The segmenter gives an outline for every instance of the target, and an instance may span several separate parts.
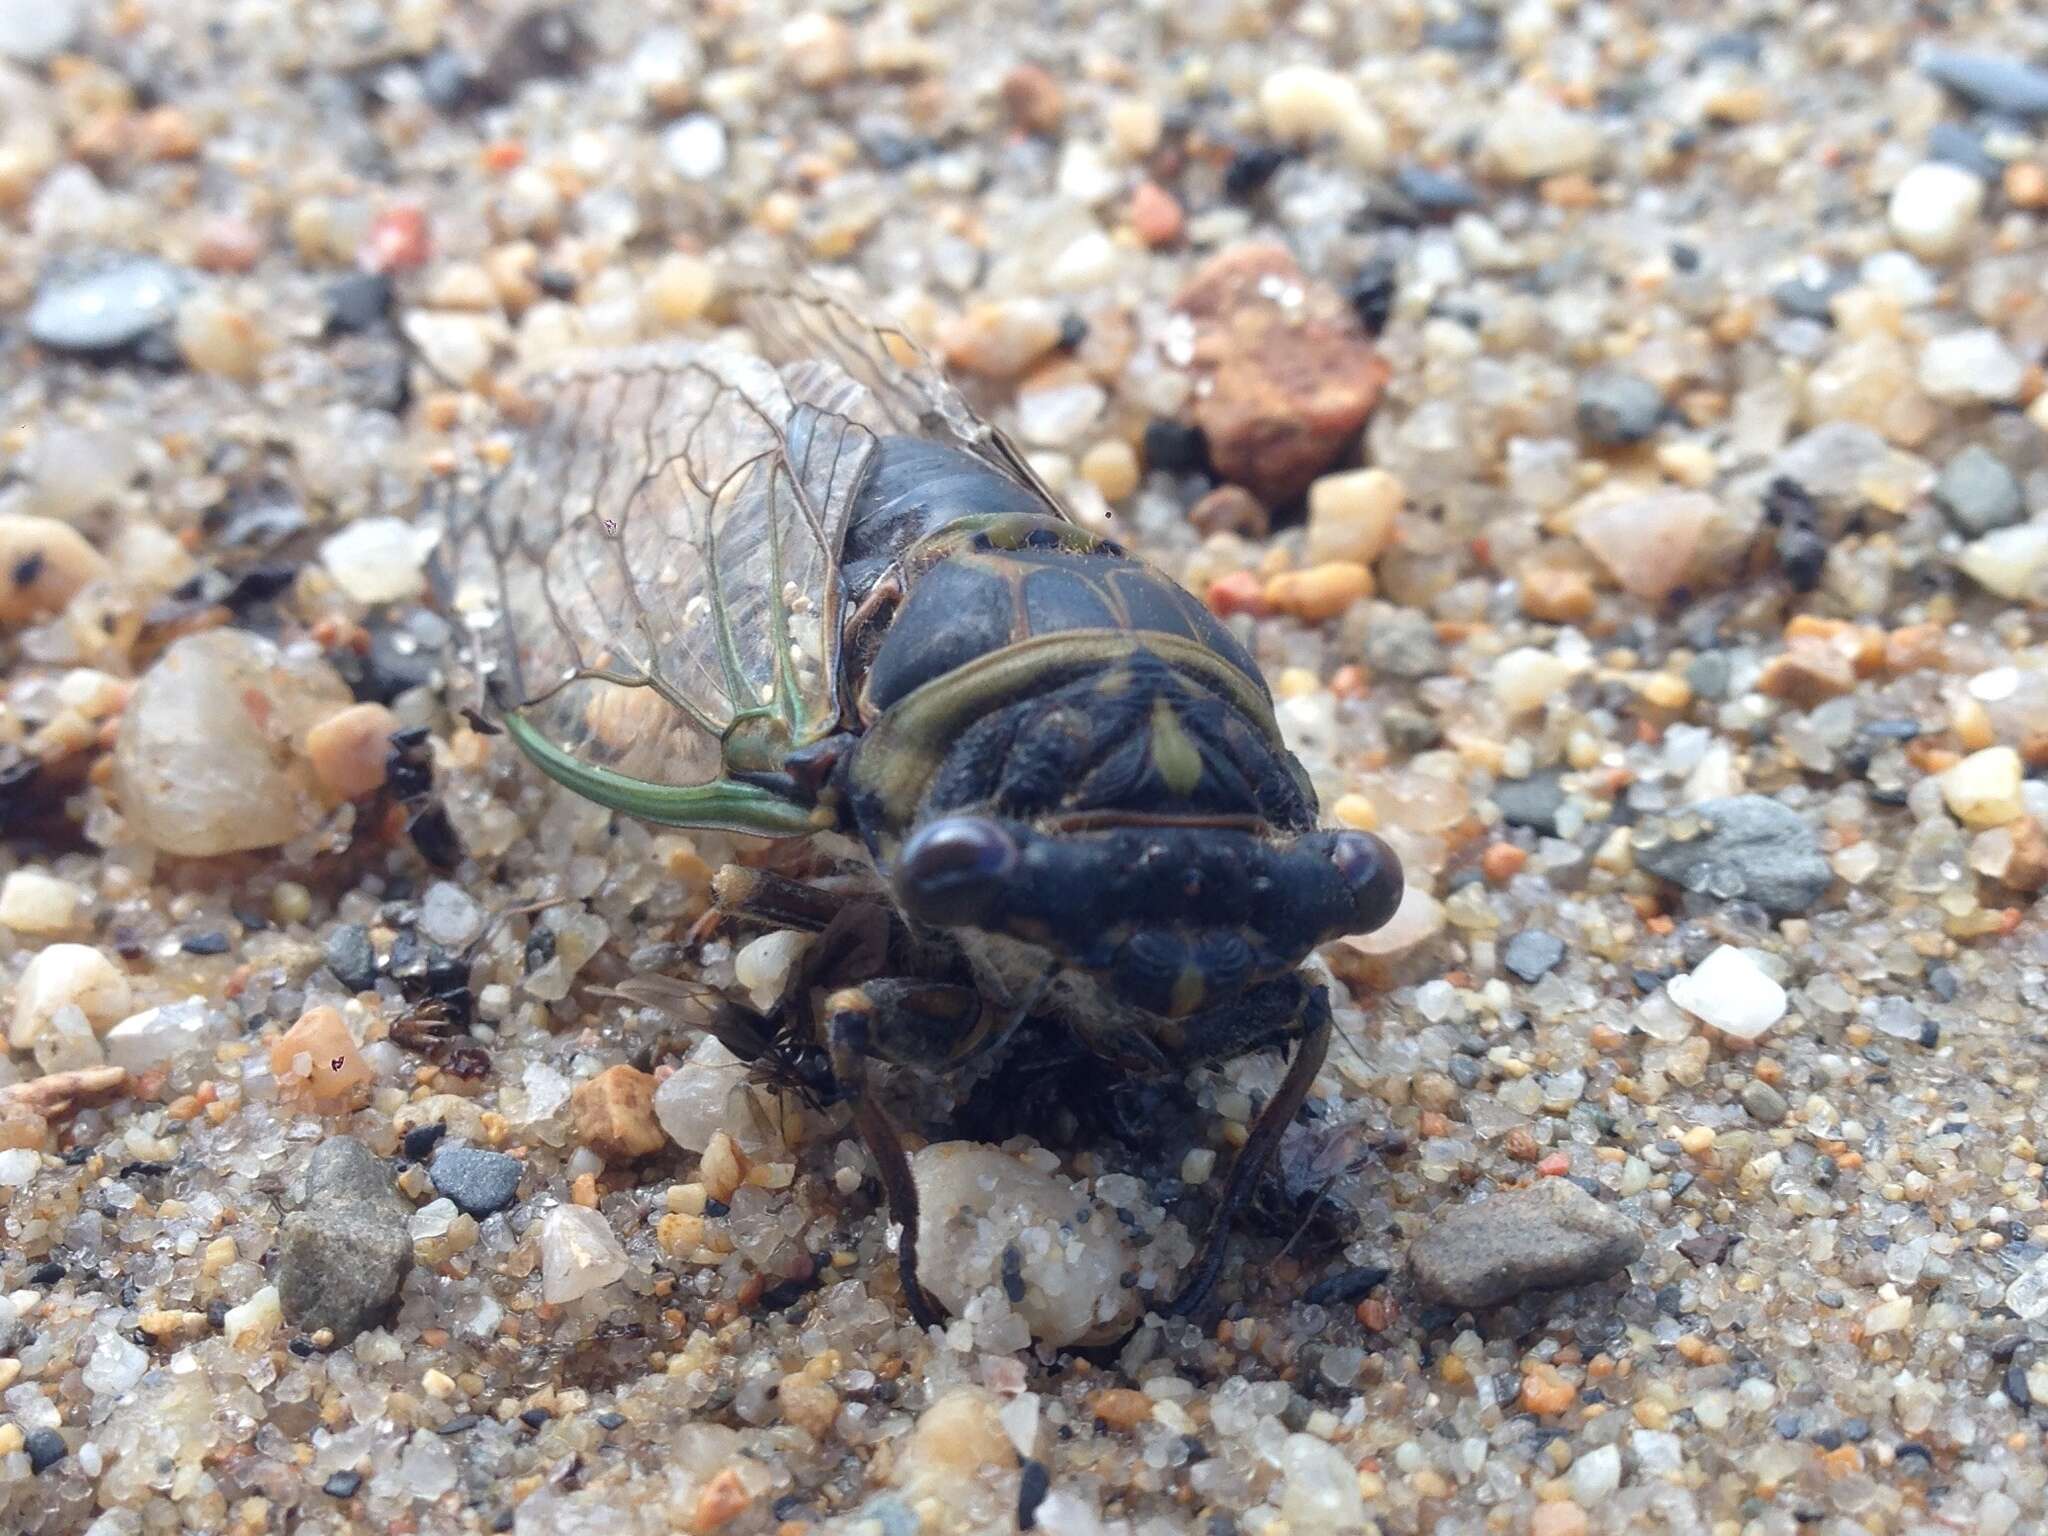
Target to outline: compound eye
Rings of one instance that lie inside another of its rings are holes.
[[[907,913],[916,920],[942,926],[973,925],[986,916],[1017,866],[1020,851],[1013,837],[998,823],[979,817],[951,817],[933,823],[916,832],[904,847],[893,878],[894,891]]]
[[[1370,932],[1383,926],[1392,918],[1404,894],[1405,882],[1399,858],[1387,843],[1372,834],[1347,830],[1332,840],[1330,857],[1350,895],[1358,933]]]

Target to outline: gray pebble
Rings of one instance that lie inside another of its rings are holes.
[[[1642,441],[1653,434],[1665,408],[1662,393],[1647,379],[1620,369],[1600,369],[1586,376],[1578,390],[1575,419],[1580,432],[1589,442],[1601,446],[1621,446]]]
[[[33,341],[52,349],[96,357],[121,352],[172,321],[190,282],[184,272],[153,257],[119,255],[46,279],[38,288],[26,318],[26,328]]]
[[[1502,950],[1502,963],[1509,972],[1524,982],[1533,984],[1557,966],[1565,956],[1566,946],[1558,936],[1540,930],[1531,930],[1516,934]]]
[[[1732,661],[1726,653],[1721,651],[1706,651],[1696,656],[1687,668],[1686,679],[1693,692],[1701,698],[1719,700],[1726,697],[1732,678]]]
[[[82,0],[0,0],[0,59],[31,66],[42,65],[73,47],[82,28],[83,16]]]
[[[341,984],[352,992],[364,992],[376,986],[377,959],[367,928],[357,924],[345,924],[334,930],[327,940],[324,957],[327,967]]]
[[[1425,613],[1410,609],[1391,609],[1368,626],[1363,646],[1365,661],[1375,674],[1407,680],[1419,680],[1441,673],[1446,663],[1445,651],[1436,634],[1434,624]]]
[[[1405,705],[1391,704],[1381,714],[1381,727],[1390,748],[1399,753],[1411,755],[1430,750],[1441,741],[1441,730],[1435,719],[1427,714]]]
[[[1666,817],[1646,820],[1639,831],[1659,840],[1636,847],[1635,860],[1640,868],[1698,894],[1725,901],[1747,900],[1779,916],[1809,912],[1832,882],[1832,871],[1819,849],[1814,832],[1798,813],[1762,795],[1746,795],[1703,802]],[[1685,840],[1671,834],[1672,819],[1698,822],[1697,834]]]
[[[1921,72],[1975,105],[2023,117],[2048,117],[2048,71],[2004,54],[1980,54],[1938,49],[1925,52],[1920,61]]]
[[[2004,173],[2005,163],[1985,149],[1979,135],[1959,124],[1944,121],[1938,123],[1930,130],[1927,147],[1929,159],[1954,165],[1989,183],[1997,183]]]
[[[438,1152],[428,1169],[435,1190],[470,1215],[482,1218],[512,1205],[524,1165],[511,1156],[461,1145],[448,1145]]]
[[[407,1221],[410,1208],[396,1192],[388,1166],[360,1142],[339,1136],[320,1144],[288,1192],[303,1208],[287,1215],[279,1228],[275,1277],[282,1313],[293,1326],[307,1333],[328,1330],[343,1345],[387,1316],[413,1260]]]
[[[1395,189],[1425,215],[1446,215],[1477,207],[1480,200],[1476,189],[1461,177],[1415,165],[1404,165],[1396,169],[1394,180]]]
[[[1492,788],[1491,797],[1508,825],[1536,831],[1544,835],[1555,836],[1557,832],[1557,816],[1566,798],[1558,773],[1550,772],[1519,780],[1501,780]]]
[[[1788,1115],[1789,1105],[1784,1095],[1771,1085],[1760,1080],[1752,1080],[1742,1089],[1741,1102],[1749,1117],[1763,1125],[1774,1126],[1782,1123]]]
[[[1933,489],[1934,498],[1957,528],[1972,538],[2021,521],[2024,514],[2024,498],[2018,478],[2001,460],[1983,446],[1972,444],[1953,456],[1944,466]]]
[[[1605,1279],[1641,1257],[1645,1242],[1634,1224],[1618,1210],[1598,1200],[1567,1179],[1549,1177],[1526,1189],[1492,1195],[1439,1216],[1410,1247],[1409,1265],[1417,1290],[1425,1300],[1474,1310],[1495,1306],[1527,1291],[1555,1289]]]

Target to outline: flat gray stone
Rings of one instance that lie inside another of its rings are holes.
[[[303,1208],[288,1215],[279,1228],[277,1265],[273,1277],[285,1319],[306,1334],[329,1329],[338,1345],[346,1343],[387,1316],[414,1258],[407,1223],[411,1208],[396,1191],[388,1166],[360,1142],[339,1136],[320,1144],[288,1192]]]
[[[1919,62],[1922,73],[1975,105],[2022,117],[2048,116],[2048,71],[2007,55],[1935,49],[1925,53]]]
[[[1409,1248],[1409,1269],[1418,1292],[1426,1301],[1475,1310],[1493,1307],[1527,1292],[1580,1285],[1612,1277],[1641,1256],[1645,1243],[1635,1224],[1616,1208],[1602,1203],[1566,1178],[1548,1178],[1527,1189],[1497,1194],[1441,1214]]]
[[[1560,938],[1543,930],[1527,930],[1512,937],[1501,950],[1502,965],[1512,974],[1526,983],[1534,984],[1559,964],[1565,956],[1566,946]]]
[[[1597,446],[1619,446],[1643,441],[1654,433],[1664,411],[1664,398],[1655,385],[1642,376],[1618,369],[1601,369],[1587,375],[1579,386],[1574,417],[1582,436]]]
[[[1746,795],[1703,802],[1640,824],[1634,858],[1640,868],[1697,894],[1724,901],[1748,900],[1779,916],[1809,912],[1829,887],[1833,874],[1806,819],[1784,805],[1761,795]]]
[[[507,1155],[457,1144],[443,1147],[429,1164],[429,1176],[437,1192],[451,1200],[466,1213],[479,1218],[498,1212],[513,1203],[525,1164]]]
[[[2020,522],[2025,514],[2024,497],[2018,477],[1999,458],[1981,445],[1970,445],[1946,462],[1933,488],[1933,497],[1954,525],[1972,538]]]
[[[192,281],[183,271],[153,257],[121,254],[102,258],[44,280],[37,288],[25,322],[30,337],[45,348],[88,356],[101,356],[122,352],[171,322]]]

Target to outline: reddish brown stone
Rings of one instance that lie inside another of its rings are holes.
[[[1187,282],[1175,304],[1196,323],[1192,368],[1198,384],[1190,412],[1207,437],[1212,464],[1220,478],[1248,489],[1270,507],[1297,496],[1353,443],[1384,388],[1390,369],[1373,347],[1356,315],[1333,288],[1305,276],[1284,246],[1260,241],[1219,253]]]

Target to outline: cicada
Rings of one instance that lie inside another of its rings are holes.
[[[1166,1310],[1191,1311],[1217,1278],[1230,1225],[1313,1083],[1332,1034],[1331,1001],[1302,965],[1318,944],[1385,924],[1403,891],[1397,857],[1374,835],[1319,827],[1315,791],[1278,730],[1270,691],[1244,645],[1183,587],[1071,516],[1013,445],[976,413],[917,344],[813,278],[739,287],[734,316],[746,338],[604,353],[533,384],[529,423],[499,471],[448,492],[437,579],[506,732],[543,772],[599,804],[664,825],[792,838],[838,830],[866,852],[858,883],[829,890],[735,865],[715,885],[724,911],[830,935],[814,952],[852,962],[801,1025],[882,1172],[908,1310],[924,1326],[938,1317],[916,1276],[917,1192],[897,1128],[869,1084],[875,1062],[952,1072],[999,1048],[1024,1017],[1068,1031],[1078,1045],[1124,1073],[1163,1075],[1292,1045],[1291,1064],[1235,1160],[1200,1256]]]

